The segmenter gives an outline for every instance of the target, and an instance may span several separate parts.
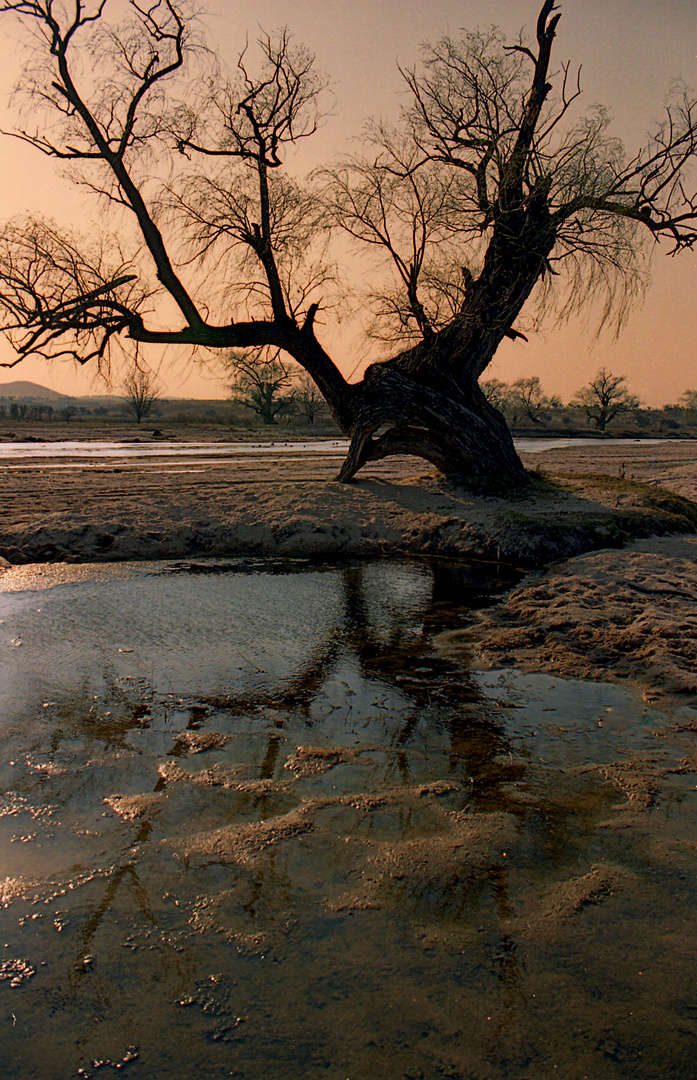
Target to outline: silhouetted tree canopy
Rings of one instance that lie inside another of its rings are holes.
[[[520,378],[511,385],[514,396],[514,406],[525,417],[536,424],[544,424],[544,415],[547,410],[561,408],[561,400],[557,397],[548,397],[543,390],[538,376]]]
[[[278,416],[289,410],[293,403],[295,394],[292,388],[293,373],[281,361],[277,353],[269,357],[256,351],[248,353],[231,353],[226,362],[230,377],[231,400],[248,408],[258,415],[264,424],[269,425],[276,424]]]
[[[679,407],[690,412],[697,412],[697,390],[693,390],[687,389],[681,396],[678,402]]]
[[[602,432],[619,415],[637,409],[640,405],[639,399],[628,391],[625,376],[615,376],[607,368],[602,367],[588,385],[582,388],[578,393],[576,399],[573,403],[584,409],[589,422],[593,422],[596,429]]]
[[[152,414],[154,405],[159,396],[155,379],[150,371],[136,368],[127,373],[123,383],[124,394],[128,407],[135,417],[138,424]]]
[[[314,58],[285,31],[260,37],[256,51],[245,46],[232,70],[206,50],[186,2],[129,3],[125,21],[109,23],[110,0],[57,5],[53,0],[0,0],[0,14],[23,24],[36,55],[20,88],[32,108],[32,125],[13,134],[62,164],[115,210],[113,229],[69,236],[42,219],[11,221],[0,235],[0,283],[6,330],[18,356],[68,356],[107,365],[113,350],[168,344],[219,350],[276,349],[289,356],[311,376],[352,445],[339,477],[348,481],[366,462],[395,453],[417,454],[476,488],[489,490],[528,482],[503,417],[478,386],[503,337],[526,338],[516,323],[523,312],[570,314],[599,296],[603,317],[621,323],[643,280],[648,260],[661,239],[670,253],[695,246],[697,199],[692,172],[697,146],[697,104],[687,89],[678,88],[643,148],[628,152],[610,132],[608,115],[599,107],[579,115],[580,82],[568,64],[551,63],[561,13],[552,0],[543,0],[532,38],[506,39],[498,30],[464,32],[424,47],[419,64],[402,71],[409,99],[395,128],[375,123],[367,133],[364,151],[300,181],[283,170],[287,151],[317,130],[325,81],[315,70]],[[369,366],[360,382],[350,384],[321,344],[317,318],[336,288],[326,245],[339,230],[377,257],[370,292],[372,335],[394,354]]]
[[[308,424],[313,424],[322,411],[324,401],[315,383],[306,372],[301,372],[295,379],[294,403],[296,408],[305,418]]]

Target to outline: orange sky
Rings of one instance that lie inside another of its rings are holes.
[[[523,26],[533,29],[538,5],[527,0],[255,0],[254,6],[240,0],[203,0],[211,40],[233,61],[246,36],[285,25],[316,54],[318,67],[331,76],[335,103],[333,112],[304,154],[309,168],[348,150],[367,116],[395,116],[402,84],[395,65],[416,60],[419,43],[459,29],[495,22],[512,36]],[[675,259],[657,258],[653,265],[653,282],[642,307],[635,311],[618,341],[606,332],[598,339],[577,320],[531,337],[529,344],[505,342],[488,374],[509,382],[523,375],[538,374],[546,390],[567,399],[603,365],[628,378],[632,390],[650,405],[673,403],[686,388],[696,388],[695,352],[697,289],[697,254],[687,253]],[[678,77],[697,88],[697,3],[687,0],[562,0],[555,59],[582,63],[583,109],[598,101],[609,107],[615,119],[614,131],[631,150],[642,138],[652,119],[657,118],[671,78]],[[19,142],[5,137],[0,174],[0,202],[4,218],[36,211],[84,231],[101,212],[89,196],[57,178],[53,163]],[[0,383],[25,378],[70,394],[104,392],[87,370],[75,371],[71,364],[27,360],[12,370],[0,369]],[[224,397],[224,384],[216,374],[193,368],[180,357],[166,356],[159,368],[164,392],[173,396]],[[0,100],[4,130],[14,125],[7,97],[18,72],[18,43],[5,22],[0,43]],[[328,324],[319,335],[344,371],[352,371],[359,355],[374,359],[346,325],[340,334]],[[0,359],[11,358],[6,345],[1,345]]]

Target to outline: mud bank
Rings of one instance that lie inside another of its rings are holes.
[[[348,487],[331,481],[334,462],[307,455],[240,462],[137,464],[125,469],[117,463],[92,469],[38,463],[30,468],[13,465],[0,469],[0,500],[4,508],[0,534],[0,556],[13,564],[50,561],[89,561],[243,554],[329,558],[349,556],[405,553],[493,558],[532,568],[598,548],[617,547],[630,540],[657,534],[677,534],[697,531],[697,507],[687,499],[651,486],[661,474],[659,458],[668,474],[676,465],[692,476],[697,474],[697,446],[682,444],[676,448],[621,446],[622,460],[616,462],[617,451],[608,449],[605,464],[615,475],[598,475],[582,471],[602,456],[595,448],[570,448],[527,455],[527,465],[538,469],[532,489],[510,500],[476,497],[453,489],[409,458],[382,464]]]
[[[482,616],[474,629],[478,664],[487,667],[498,667],[512,663],[524,669],[553,673],[567,677],[603,680],[613,677],[629,678],[641,686],[648,701],[675,694],[697,704],[697,536],[665,537],[634,542],[621,551],[600,551],[583,555],[553,567],[537,579],[514,591],[502,605]]]
[[[466,649],[477,666],[488,668],[514,664],[524,669],[586,679],[629,678],[640,686],[649,700],[675,696],[690,703],[697,701],[697,536],[697,443],[638,444],[570,447],[525,456],[526,467],[536,470],[532,489],[516,499],[481,498],[453,490],[411,458],[377,464],[355,483],[345,487],[330,480],[338,462],[310,453],[207,463],[112,464],[87,470],[70,464],[52,469],[49,462],[0,468],[0,566],[41,562],[88,562],[229,555],[296,556],[321,559],[396,554],[485,557],[543,573],[528,578],[504,602],[440,642],[445,651]]]
[[[658,528],[652,537],[630,542],[620,550],[590,550],[552,566],[511,593],[504,603],[482,615],[463,637],[476,640],[474,663],[484,668],[515,664],[519,669],[594,680],[628,679],[638,685],[647,701],[697,703],[697,536],[657,536]],[[549,471],[566,474],[561,483],[582,486],[589,495],[594,485],[615,484],[613,476],[592,478],[583,474],[604,464],[609,472],[664,487],[664,495],[657,490],[655,497],[666,510],[672,498],[665,488],[693,500],[697,494],[697,462],[693,445],[632,446],[622,448],[579,448],[574,454],[575,473],[571,473],[569,451],[552,451],[542,456]],[[452,641],[443,647],[456,647]]]

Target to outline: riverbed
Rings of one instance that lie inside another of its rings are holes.
[[[380,559],[324,563],[250,557],[14,567],[0,577],[2,758],[0,1023],[2,1076],[18,1080],[100,1077],[118,1069],[133,1077],[328,1080],[565,1077],[617,1080],[690,1076],[695,1052],[696,834],[697,709],[685,704],[662,710],[625,686],[502,669],[478,672],[452,634],[520,582],[520,572],[497,563]]]
[[[540,481],[516,499],[477,497],[448,485],[427,463],[410,458],[391,458],[368,465],[350,486],[334,482],[341,456],[279,446],[215,459],[171,457],[16,459],[0,464],[0,557],[12,563],[65,560],[84,561],[238,554],[326,557],[404,553],[481,556],[535,566],[570,555],[657,532],[695,531],[691,509],[633,483],[663,484],[682,495],[697,497],[697,442],[597,444],[550,448],[523,456]]]
[[[285,441],[281,439],[265,441],[182,441],[160,437],[135,437],[129,440],[84,439],[80,440],[23,440],[0,441],[0,469],[5,463],[38,464],[46,468],[60,468],[71,462],[86,469],[116,460],[125,465],[145,461],[154,465],[179,461],[208,465],[225,459],[251,456],[263,460],[267,456],[301,459],[318,455],[331,458],[337,469],[347,454],[350,442],[346,439],[325,439]],[[551,450],[563,450],[573,447],[589,447],[606,451],[621,450],[628,445],[626,440],[554,437],[550,438],[518,438],[514,440],[518,453],[535,454]],[[633,441],[646,446],[659,446],[667,441],[661,438]]]

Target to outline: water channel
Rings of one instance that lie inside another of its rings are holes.
[[[346,454],[349,444],[346,439],[318,439],[308,442],[295,441],[235,442],[181,442],[162,439],[135,439],[128,441],[77,440],[73,441],[0,441],[0,461],[14,464],[18,462],[31,462],[48,458],[56,459],[51,467],[60,467],[69,461],[81,467],[89,467],[91,463],[101,463],[120,458],[134,463],[150,459],[192,459],[201,463],[238,457],[289,454],[299,455],[316,454],[342,458]],[[548,438],[521,438],[514,440],[518,452],[533,453],[573,446],[614,447],[628,444],[624,439],[565,438],[556,436]],[[666,442],[662,439],[643,439],[635,441],[648,445]]]
[[[125,1074],[135,1080],[235,1077],[239,1080],[582,1080],[692,1078],[697,1045],[696,776],[682,765],[697,719],[689,708],[662,714],[622,687],[502,671],[474,672],[466,633],[474,612],[517,581],[506,568],[433,560],[386,560],[337,564],[239,560],[14,567],[0,575],[0,856],[0,1075],[7,1080],[61,1080]]]

